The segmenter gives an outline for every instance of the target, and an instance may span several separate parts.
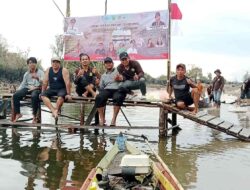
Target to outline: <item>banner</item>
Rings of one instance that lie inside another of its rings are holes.
[[[65,47],[64,60],[79,60],[79,53],[87,53],[92,60],[102,60],[107,56],[111,57],[115,60],[119,60],[119,54],[124,51],[125,51],[129,54],[131,59],[138,59],[142,60],[149,59],[168,59],[168,38],[167,34],[168,24],[168,10],[161,10],[163,11],[148,12],[132,14],[124,14],[89,17],[69,17],[65,19],[64,36]]]

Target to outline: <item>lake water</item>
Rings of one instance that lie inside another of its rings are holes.
[[[57,133],[54,128],[47,128],[40,133],[40,137],[32,130],[18,131],[20,136],[13,132],[10,128],[0,129],[0,190],[25,189],[59,189],[66,186],[71,186],[79,188],[90,171],[100,160],[107,151],[112,147],[114,134],[118,134],[119,130],[106,130],[96,135],[92,132],[83,134],[70,134],[66,131],[61,131]],[[178,123],[182,129],[176,137],[160,139],[158,130],[130,130],[131,133],[148,135],[151,146],[161,157],[166,163],[185,189],[204,190],[246,190],[250,189],[250,143],[243,142],[235,138],[213,130],[205,126],[199,125],[178,115]],[[122,108],[131,124],[135,126],[157,126],[159,118],[159,110],[155,108],[131,107]],[[232,105],[222,104],[221,110],[212,109],[208,110],[210,114],[220,115],[220,117],[234,123],[250,128],[250,112],[249,108],[243,108],[248,112],[238,113],[230,112],[235,109]],[[129,140],[137,147],[147,154],[151,154],[149,147],[139,139],[129,137]],[[64,107],[63,113],[69,112],[74,117],[78,117],[78,113],[77,108],[68,105]],[[43,123],[54,122],[49,113],[43,113]],[[118,117],[118,125],[128,125],[121,112]],[[108,106],[107,113],[107,123],[110,123],[112,108]],[[23,113],[27,115],[31,114],[30,109],[22,109]],[[59,118],[59,122],[64,123],[69,121],[69,120]]]

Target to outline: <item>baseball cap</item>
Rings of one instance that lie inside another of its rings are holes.
[[[125,58],[128,58],[129,56],[127,52],[122,52],[122,54],[121,52],[119,56],[120,60],[121,60]]]
[[[113,62],[112,58],[108,57],[107,56],[104,60],[104,63],[113,63]]]
[[[179,63],[181,64],[177,64],[176,69],[179,69],[177,68],[181,67],[186,70],[186,68],[185,64]]]
[[[60,61],[62,60],[58,57],[53,57],[52,59],[51,57],[51,62],[56,61],[62,62]]]

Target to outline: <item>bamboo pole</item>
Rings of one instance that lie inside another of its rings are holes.
[[[171,13],[172,15],[171,10],[171,0],[168,0],[168,14],[169,12],[168,17],[168,54],[167,69],[167,85],[166,89],[168,93],[169,91],[170,83],[171,67]]]

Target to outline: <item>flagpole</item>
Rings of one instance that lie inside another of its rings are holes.
[[[168,0],[168,14],[169,12],[168,17],[168,32],[167,30],[168,34],[168,54],[167,69],[167,84],[166,89],[167,87],[167,92],[169,92],[170,83],[171,67],[171,14],[172,16],[171,11],[172,13],[171,6],[171,0]]]

